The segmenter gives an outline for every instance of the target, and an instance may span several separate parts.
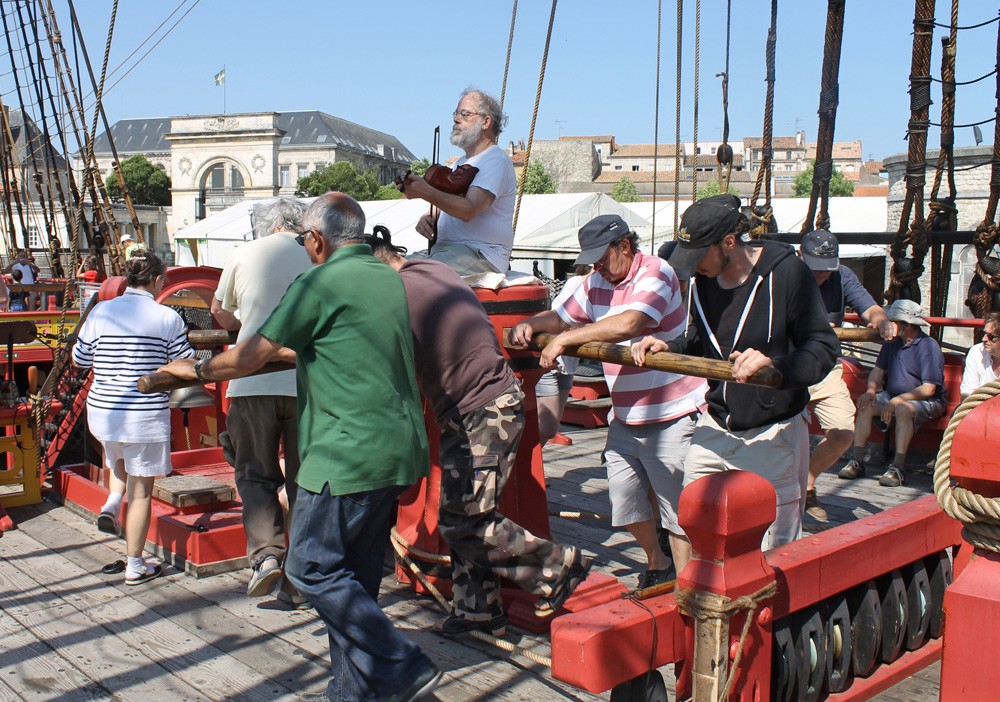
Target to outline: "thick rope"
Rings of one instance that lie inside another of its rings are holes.
[[[681,174],[681,107],[682,85],[682,52],[683,30],[683,0],[677,0],[676,23],[676,81],[675,124],[674,193],[673,201],[674,209],[673,215],[674,239],[676,239],[679,228],[680,213],[679,208],[679,181]]]
[[[520,209],[525,185],[527,180],[526,176],[529,163],[537,117],[543,85],[557,4],[558,0],[552,0],[551,10],[543,53],[529,133],[528,141],[525,153],[524,170],[524,176],[520,179],[512,225],[512,231],[516,232]]]
[[[909,142],[906,175],[906,193],[897,233],[889,249],[893,260],[885,296],[888,303],[903,298],[920,302],[921,296],[917,281],[924,270],[923,261],[930,244],[928,228],[925,223],[923,202],[926,177],[926,145],[929,108],[931,104],[930,85],[930,64],[934,19],[934,0],[916,0],[914,17],[914,34],[910,78],[910,116],[907,132]],[[912,248],[911,257],[905,256],[908,248]],[[911,211],[914,218],[910,222]]]
[[[951,0],[951,35],[942,38],[941,82],[942,98],[940,137],[940,147],[928,209],[933,231],[955,231],[957,227],[957,215],[954,152],[955,72],[958,32],[958,0]],[[947,244],[931,250],[930,306],[931,316],[944,316],[950,286],[953,245]],[[942,200],[938,199],[939,190],[945,171],[948,177],[949,196]],[[940,342],[943,329],[937,325],[932,331],[934,338]]]
[[[730,67],[731,25],[731,12],[732,0],[727,0],[726,42],[724,71],[715,75],[722,78],[721,84],[723,104],[723,123],[722,144],[716,153],[718,184],[720,193],[727,193],[729,189],[734,157],[733,152],[729,144],[728,89]]]
[[[981,318],[993,309],[993,298],[1000,289],[1000,261],[991,253],[1000,236],[996,224],[997,205],[1000,198],[1000,119],[994,124],[994,138],[989,195],[983,221],[977,229],[977,233],[974,243],[977,255],[976,278],[971,282],[966,303],[975,316]],[[995,97],[1000,111],[1000,72],[997,72]],[[1000,24],[998,27],[996,57],[1000,66]]]
[[[750,213],[752,226],[750,236],[757,239],[767,231],[772,218],[771,196],[773,115],[775,76],[776,33],[777,15],[777,0],[772,0],[770,22],[765,51],[766,57],[766,78],[767,86],[764,113],[761,158],[750,203],[751,207]],[[765,201],[762,207],[758,205],[762,184],[765,191]]]
[[[657,19],[657,37],[654,108],[654,142],[652,204],[650,254],[655,256],[656,250],[656,216],[658,173],[658,162],[659,142],[658,138],[659,120],[660,92],[661,46],[662,11],[662,0],[658,0]]]
[[[839,72],[844,22],[845,0],[829,0],[826,27],[819,107],[819,120],[812,186],[808,211],[801,230],[802,235],[817,229],[830,229],[829,204],[829,187],[833,172],[832,152],[835,135],[835,125],[839,96]]]
[[[698,137],[699,115],[699,87],[700,65],[700,30],[701,0],[696,0],[695,19],[694,75],[693,96],[693,148],[694,166],[692,170],[691,201],[695,202],[697,198],[698,172]]]
[[[504,71],[502,85],[500,100],[500,110],[502,114],[507,84],[512,51],[512,46],[514,38],[518,0],[514,0],[513,2],[511,19]]]
[[[746,611],[746,616],[740,636],[737,653],[729,669],[727,679],[718,696],[719,701],[727,700],[742,658],[746,640],[753,622],[755,612],[760,603],[774,597],[777,592],[777,581],[772,581],[754,593],[733,599],[713,593],[687,589],[675,590],[675,596],[679,609],[687,616],[701,621],[716,620],[728,620],[737,612]]]
[[[973,546],[996,553],[1000,553],[1000,498],[989,498],[957,485],[952,485],[950,469],[953,439],[959,424],[964,417],[984,402],[1000,395],[1000,379],[980,387],[965,399],[958,407],[945,430],[936,462],[933,480],[934,491],[939,504],[945,513],[963,524],[962,537]]]

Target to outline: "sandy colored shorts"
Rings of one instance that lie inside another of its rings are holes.
[[[838,361],[826,377],[816,384],[809,387],[810,401],[809,409],[816,415],[821,428],[825,432],[835,429],[847,430],[853,432],[855,425],[855,406],[843,377],[843,365]]]

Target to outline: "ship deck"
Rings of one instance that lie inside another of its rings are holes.
[[[272,598],[250,599],[245,596],[246,571],[196,579],[170,567],[156,583],[126,588],[121,575],[105,576],[100,567],[123,556],[124,542],[97,531],[96,527],[65,507],[47,502],[9,510],[18,529],[2,534],[0,548],[0,700],[243,700],[297,700],[305,693],[322,691],[328,679],[327,639],[322,621],[311,611],[288,611]],[[442,615],[432,598],[415,596],[390,575],[383,580],[381,601],[390,618],[446,672],[435,693],[438,700],[607,700],[611,694],[592,695],[553,680],[545,667],[470,638],[450,639],[437,636],[430,627]],[[609,513],[604,471],[600,464],[605,429],[582,430],[564,425],[563,431],[575,440],[572,446],[551,445],[544,450],[550,509]],[[819,491],[832,519],[824,526],[805,518],[807,532],[830,528],[932,492],[930,475],[908,476],[907,486],[895,489],[880,487],[875,480],[841,481],[835,475],[840,463],[819,479]],[[580,544],[597,557],[598,570],[633,586],[643,557],[624,532],[612,529],[606,520],[551,518],[555,539]],[[874,698],[880,702],[920,702],[938,698],[938,664]],[[509,628],[506,639],[547,656],[547,638]],[[671,665],[662,670],[671,688]]]

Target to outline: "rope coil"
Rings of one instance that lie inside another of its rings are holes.
[[[988,498],[961,486],[953,485],[951,479],[951,453],[954,436],[962,419],[982,403],[1000,395],[1000,379],[980,387],[961,403],[946,428],[935,465],[933,480],[934,492],[943,511],[951,517],[961,522],[963,526],[962,536],[965,541],[978,548],[1000,554],[1000,498]]]

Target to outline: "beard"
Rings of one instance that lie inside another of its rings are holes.
[[[458,125],[454,127],[450,137],[450,142],[455,146],[464,150],[475,144],[479,137],[478,123],[468,122],[464,126]]]

